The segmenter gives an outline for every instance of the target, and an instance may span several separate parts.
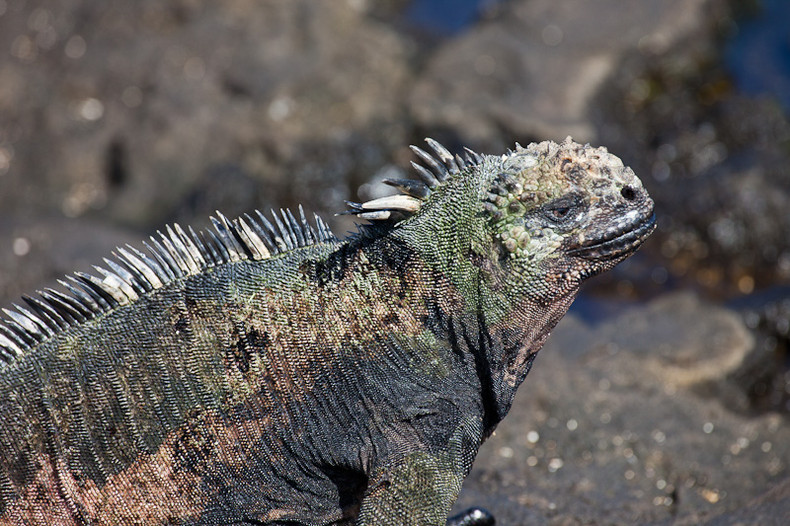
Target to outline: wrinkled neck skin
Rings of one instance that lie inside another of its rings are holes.
[[[469,351],[474,353],[486,412],[484,426],[489,434],[509,410],[518,387],[529,372],[533,359],[560,318],[564,315],[575,298],[580,284],[578,280],[569,280],[564,272],[571,264],[557,259],[550,259],[533,267],[510,260],[503,256],[501,247],[493,241],[481,214],[471,206],[466,210],[458,210],[467,200],[457,200],[451,206],[436,206],[436,214],[428,214],[402,224],[391,233],[417,254],[419,260],[447,276],[464,299],[465,312],[447,314],[463,321],[468,333],[477,335]],[[458,213],[451,216],[445,215],[444,210],[453,210]]]
[[[484,350],[491,368],[492,385],[495,396],[499,420],[509,411],[518,388],[529,372],[534,359],[557,323],[565,314],[578,293],[580,283],[562,278],[562,273],[550,268],[538,268],[504,269],[496,264],[484,266],[481,270],[479,294],[480,300],[480,320],[481,330],[486,337]]]

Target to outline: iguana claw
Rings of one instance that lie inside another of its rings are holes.
[[[446,526],[495,526],[495,520],[492,514],[486,510],[478,507],[474,507],[468,509],[461,513],[447,519]]]

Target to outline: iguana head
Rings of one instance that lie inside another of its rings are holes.
[[[428,168],[412,163],[423,181],[396,180],[386,182],[399,188],[404,194],[351,205],[351,212],[368,219],[392,223],[410,234],[401,236],[419,244],[419,252],[452,273],[451,266],[463,266],[462,259],[470,254],[459,254],[455,264],[449,256],[459,250],[475,252],[485,260],[496,260],[495,270],[514,294],[525,292],[541,296],[538,285],[559,293],[576,288],[582,280],[612,267],[633,253],[654,229],[653,203],[634,172],[606,150],[576,143],[569,138],[560,144],[549,141],[520,146],[501,156],[479,155],[467,149],[466,159],[452,155],[436,141],[426,140],[436,155],[412,147]]]
[[[635,173],[604,148],[596,148],[575,143],[569,138],[560,144],[547,141],[523,147],[518,145],[515,150],[493,162],[496,173],[483,200],[483,207],[488,217],[490,227],[499,241],[500,257],[510,260],[508,264],[531,269],[553,269],[558,278],[574,283],[612,267],[633,253],[654,229],[653,203]]]
[[[549,141],[520,146],[501,156],[479,155],[468,150],[466,158],[455,157],[435,141],[427,140],[435,156],[413,147],[426,166],[414,165],[423,181],[389,181],[405,194],[351,205],[351,212],[387,226],[373,230],[377,239],[398,240],[418,266],[427,266],[449,284],[442,292],[464,305],[464,321],[458,321],[469,333],[482,335],[476,343],[485,362],[479,374],[486,377],[489,415],[485,428],[490,429],[506,414],[517,388],[529,370],[533,359],[552,329],[568,309],[584,279],[608,269],[632,254],[654,229],[653,203],[633,171],[603,148],[595,148],[566,140],[560,144]]]

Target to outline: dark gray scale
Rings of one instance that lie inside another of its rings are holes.
[[[168,225],[168,231],[176,246],[181,250],[184,257],[190,267],[191,273],[196,273],[207,267],[207,263],[204,259],[201,252],[194,244],[191,239],[182,228],[180,225],[174,223],[172,231]],[[174,229],[175,235],[172,234]]]
[[[225,250],[229,257],[229,261],[239,261],[244,259],[241,254],[244,252],[241,246],[236,239],[232,227],[224,215],[217,211],[217,218],[213,217],[210,218],[218,235],[219,242],[224,246]]]
[[[211,267],[219,264],[222,262],[212,242],[206,240],[205,232],[201,232],[198,234],[190,225],[188,228],[190,237],[195,245],[200,251],[207,267]]]
[[[51,328],[47,326],[47,324],[37,316],[26,309],[14,303],[14,307],[20,312],[16,312],[4,309],[5,313],[10,316],[13,315],[18,322],[24,326],[29,331],[33,332],[38,335],[43,339],[50,337],[53,333]]]
[[[242,218],[236,218],[232,223],[233,232],[242,247],[246,249],[245,252],[249,259],[256,260],[267,259],[270,255],[269,251],[246,221]]]
[[[72,294],[80,304],[90,311],[92,317],[104,311],[109,307],[104,302],[100,303],[95,300],[93,295],[86,292],[72,276],[67,276],[68,281],[58,280],[58,282]]]
[[[262,224],[265,219],[258,210],[257,213],[261,219],[260,222],[248,214],[244,216],[247,220],[247,224],[253,229],[255,234],[258,238],[266,247],[270,253],[276,253],[280,251],[276,244],[275,238],[271,229],[271,225],[266,223]]]
[[[28,347],[10,328],[0,324],[0,360],[9,363],[24,351]]]
[[[157,231],[163,244],[175,261],[181,274],[181,277],[189,275],[197,271],[196,266],[190,255],[186,249],[175,234],[169,224],[166,228],[168,235],[164,235],[161,231]]]
[[[306,246],[306,240],[301,226],[296,219],[290,210],[286,210],[285,215],[287,218],[290,231],[295,237],[297,246],[302,247]],[[281,208],[281,213],[283,212]]]
[[[439,182],[445,182],[449,174],[447,167],[441,162],[428,153],[416,146],[412,145],[410,148],[422,161],[426,163]]]
[[[314,213],[314,219],[315,219],[319,234],[319,240],[322,242],[329,242],[329,243],[337,241],[337,238],[331,230],[329,226],[321,217]]]
[[[465,156],[467,164],[472,165],[477,165],[481,163],[484,158],[479,154],[470,149],[465,147]]]
[[[169,252],[152,236],[149,238],[152,244],[150,245],[144,241],[143,244],[156,259],[166,275],[165,283],[166,282],[172,281],[180,277],[178,266]]]
[[[138,268],[128,262],[124,257],[113,251],[112,254],[116,260],[104,258],[105,264],[116,274],[132,287],[136,294],[142,295],[153,289],[144,274],[142,274]]]
[[[272,210],[272,216],[279,231],[281,239],[283,239],[285,246],[285,250],[291,250],[297,247],[296,246],[295,242],[291,235],[290,231],[286,227],[275,212],[276,211]]]
[[[305,236],[306,240],[306,244],[313,244],[317,242],[317,238],[313,229],[309,224],[305,215],[304,210],[301,204],[298,206],[299,214],[299,218],[301,225],[301,229]]]
[[[20,324],[16,319],[15,315],[6,309],[3,310],[9,318],[3,322],[23,348],[27,348],[32,347],[40,341],[40,336],[35,332]]]
[[[92,277],[96,279],[100,279],[100,286],[121,305],[137,300],[139,296],[135,291],[133,287],[120,276],[102,267],[94,265],[93,267],[103,278]]]
[[[113,251],[113,255],[119,263],[105,258],[105,262],[119,275],[124,276],[123,271],[127,272],[132,279],[126,279],[135,289],[140,295],[149,292],[155,287],[150,280],[153,279],[158,282],[160,281],[152,270],[146,267],[144,263],[127,251],[118,247],[117,252]]]
[[[94,301],[101,307],[101,311],[104,312],[116,307],[119,305],[118,301],[110,294],[105,289],[100,279],[86,273],[80,272],[75,272],[76,279],[69,276],[68,278],[76,285],[80,287],[91,296]]]
[[[215,248],[217,252],[217,256],[218,264],[224,263],[230,261],[230,254],[226,246],[217,235],[211,230],[207,230],[202,233],[209,238],[210,238],[211,242],[206,245]]]
[[[450,174],[455,174],[460,173],[460,169],[453,156],[445,147],[436,141],[430,138],[425,138],[427,143],[431,147],[448,170]]]
[[[418,174],[429,188],[432,189],[436,188],[438,186],[439,182],[435,175],[427,169],[413,161],[411,161],[411,166],[416,170]]]
[[[70,324],[80,324],[93,317],[93,313],[86,309],[75,299],[52,289],[46,289],[43,291],[38,291],[38,294]]]
[[[127,259],[141,270],[145,275],[150,284],[155,288],[162,285],[161,283],[167,281],[168,275],[166,271],[161,267],[159,262],[156,257],[152,258],[132,246],[127,244],[129,251],[129,255]],[[119,251],[124,255],[125,250],[119,247]]]
[[[263,226],[267,231],[271,240],[274,253],[280,253],[288,250],[286,242],[283,238],[280,231],[259,211],[256,211]],[[276,216],[272,210],[272,214],[276,220]]]

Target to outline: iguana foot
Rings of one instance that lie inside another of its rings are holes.
[[[473,507],[459,514],[449,518],[446,523],[446,526],[494,526],[495,520],[492,514],[486,510],[481,508]]]

